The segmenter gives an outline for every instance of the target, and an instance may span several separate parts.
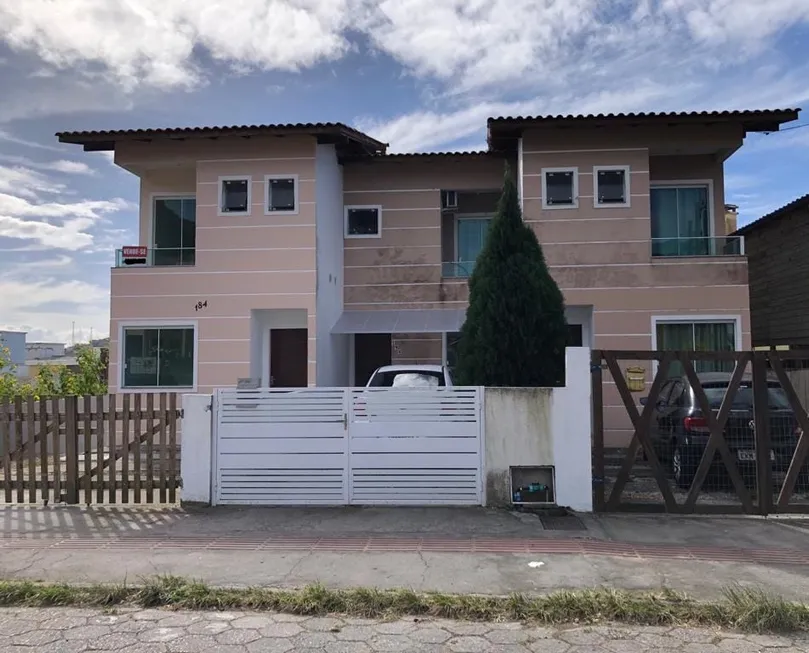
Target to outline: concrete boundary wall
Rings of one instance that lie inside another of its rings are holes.
[[[487,506],[506,506],[511,504],[510,468],[514,466],[553,466],[555,470],[555,483],[556,505],[584,512],[592,512],[591,405],[590,348],[568,348],[566,356],[566,386],[561,388],[484,388],[484,442],[485,450],[484,473]]]
[[[582,512],[592,512],[591,405],[590,351],[586,348],[567,348],[566,386],[561,388],[484,388],[482,394],[481,421],[483,449],[484,504],[491,506],[507,506],[511,505],[510,468],[514,466],[554,466],[556,505]],[[183,502],[210,504],[212,495],[213,443],[212,395],[184,395],[183,439],[181,468]]]

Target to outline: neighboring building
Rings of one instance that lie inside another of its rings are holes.
[[[25,365],[26,356],[25,343],[26,332],[6,331],[0,331],[0,347],[8,348],[10,361],[12,365],[16,366],[14,372],[15,376],[24,377],[27,375],[27,369]],[[3,370],[4,373],[9,370]]]
[[[608,349],[643,350],[666,348],[736,349],[749,345],[747,265],[741,238],[726,233],[723,162],[741,146],[748,132],[773,131],[798,117],[798,110],[752,111],[489,119],[487,152],[386,155],[386,144],[340,124],[61,133],[60,142],[80,144],[87,150],[114,150],[116,163],[140,178],[140,226],[139,247],[119,251],[111,282],[110,390],[174,388],[207,392],[247,376],[277,386],[361,384],[377,365],[394,362],[452,362],[454,338],[463,321],[468,299],[467,280],[495,210],[506,162],[516,173],[526,222],[536,231],[553,275],[565,293],[571,343]],[[617,396],[605,398],[605,405],[621,405]]]
[[[48,367],[64,367],[73,372],[79,372],[79,367],[76,357],[70,356],[62,356],[49,359],[30,359],[26,361],[26,374],[25,378],[30,379],[35,379],[38,375],[41,369]]]
[[[64,343],[26,342],[25,347],[27,360],[45,360],[58,357],[65,356],[66,345]]]
[[[809,347],[809,195],[806,195],[739,229],[736,233],[744,237],[746,250],[748,256],[752,341],[753,346],[760,347],[784,346]]]

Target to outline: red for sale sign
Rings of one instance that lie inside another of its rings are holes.
[[[126,246],[122,248],[122,254],[124,258],[134,258],[141,259],[146,258],[147,254],[147,247],[143,246]]]

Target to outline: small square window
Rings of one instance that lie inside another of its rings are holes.
[[[377,206],[357,206],[355,207],[346,207],[345,212],[345,236],[349,238],[377,237],[381,237],[381,207]]]
[[[595,196],[595,206],[604,206],[629,205],[628,183],[629,177],[629,171],[627,167],[602,168],[594,168],[596,189]]]
[[[563,207],[577,207],[577,175],[575,169],[566,169],[564,170],[549,170],[543,171],[543,203],[546,208]]]
[[[266,207],[267,213],[284,212],[297,212],[297,179],[293,176],[287,177],[267,177],[266,182]]]
[[[220,212],[223,214],[231,214],[236,213],[249,214],[250,210],[251,194],[251,182],[250,178],[220,179]]]

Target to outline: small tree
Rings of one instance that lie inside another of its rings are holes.
[[[470,292],[469,305],[459,341],[456,371],[457,382],[462,385],[529,387],[556,386],[564,384],[566,338],[567,334],[563,295],[550,274],[535,232],[523,222],[515,183],[507,169],[501,198],[484,247],[477,259],[469,284]]]
[[[76,348],[76,354],[78,371],[74,371],[63,365],[44,365],[39,369],[34,386],[37,394],[43,396],[101,395],[107,393],[106,370],[106,363],[103,356],[91,346],[83,345]]]
[[[82,346],[77,349],[77,371],[73,371],[64,365],[51,365],[45,364],[41,366],[32,382],[21,382],[15,374],[16,366],[11,362],[9,349],[0,345],[0,400],[8,400],[20,396],[44,397],[49,396],[98,395],[107,394],[106,370],[107,366],[106,357],[90,346]]]
[[[16,375],[17,366],[12,362],[10,349],[0,343],[0,401],[8,401],[18,396],[28,396],[34,393],[31,384],[21,382]]]

